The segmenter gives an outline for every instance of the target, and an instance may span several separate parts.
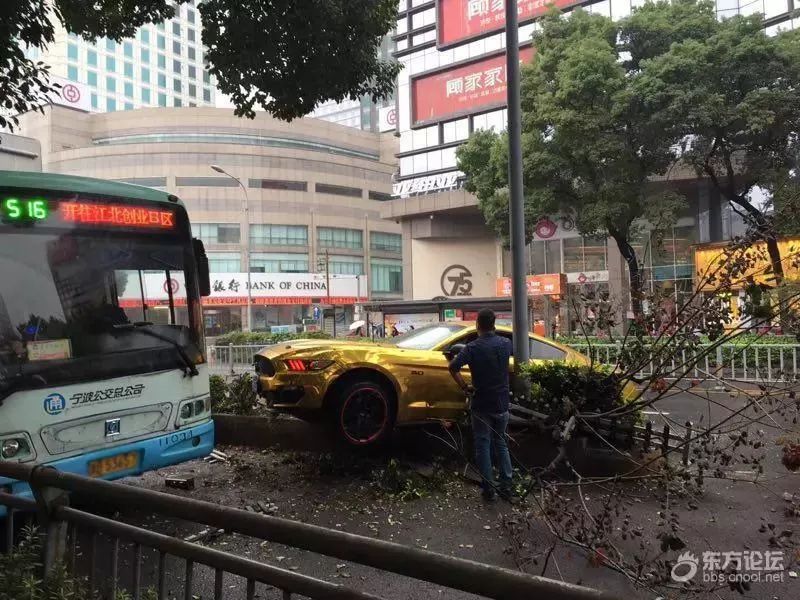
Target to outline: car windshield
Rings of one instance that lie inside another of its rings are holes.
[[[177,368],[186,368],[203,360],[198,297],[192,269],[183,268],[192,261],[189,244],[182,244],[178,235],[98,231],[60,231],[17,228],[3,231],[0,241],[0,367],[0,397],[18,390]]]
[[[432,349],[455,333],[465,329],[465,326],[453,324],[432,324],[405,333],[392,339],[391,342],[395,345],[401,348],[424,350],[430,350]]]

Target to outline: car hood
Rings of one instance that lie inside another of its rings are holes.
[[[303,339],[291,340],[277,344],[271,345],[261,349],[257,354],[269,357],[278,356],[289,353],[296,353],[305,351],[312,352],[331,350],[348,350],[385,348],[390,349],[397,349],[397,347],[389,343],[383,342],[373,342],[369,340],[363,340],[355,339]]]

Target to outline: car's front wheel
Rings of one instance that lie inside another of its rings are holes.
[[[361,381],[352,383],[343,389],[339,399],[336,414],[336,420],[337,430],[341,438],[348,444],[359,447],[376,446],[386,441],[391,433],[394,423],[394,413],[391,393],[385,386],[373,381]]]

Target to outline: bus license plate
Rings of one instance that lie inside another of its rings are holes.
[[[88,467],[89,477],[100,477],[137,468],[139,464],[139,452],[129,452],[89,462]]]

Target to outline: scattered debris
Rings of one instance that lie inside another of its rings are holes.
[[[210,464],[215,464],[219,462],[224,463],[228,461],[228,455],[220,451],[215,449],[209,455],[204,458],[204,461]]]
[[[195,480],[194,476],[180,475],[173,475],[165,478],[165,483],[166,487],[187,490],[193,490],[195,487]]]
[[[225,533],[225,529],[216,529],[206,528],[197,533],[184,538],[184,541],[192,543],[204,541],[210,541],[216,538]]]

